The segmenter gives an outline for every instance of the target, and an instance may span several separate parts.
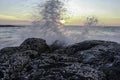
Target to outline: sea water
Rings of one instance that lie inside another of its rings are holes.
[[[66,26],[61,28],[64,30],[63,35],[70,39],[67,39],[72,41],[68,41],[68,44],[72,44],[86,40],[101,40],[112,41],[120,43],[120,27],[112,26],[103,27],[99,26],[100,27],[96,26],[98,27],[90,27],[87,29],[87,33],[85,34],[83,34],[84,30],[85,32],[84,27],[78,26]],[[9,47],[19,46],[25,39],[32,37],[39,38],[44,38],[42,37],[41,37],[41,33],[39,33],[40,29],[39,31],[39,27],[28,27],[30,26],[24,27],[19,27],[15,26],[17,27],[0,27],[0,48]],[[49,42],[50,38],[48,38],[46,39],[48,39],[47,42]],[[51,38],[51,39],[55,39],[53,38]]]

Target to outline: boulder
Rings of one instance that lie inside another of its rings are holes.
[[[91,49],[99,45],[103,46],[101,45],[105,46],[114,45],[112,46],[119,45],[115,42],[108,41],[96,40],[87,40],[89,41],[85,41],[71,45],[68,46],[63,49],[57,50],[56,52],[63,54],[75,55],[73,54],[77,52],[79,51],[82,51]]]
[[[47,45],[45,40],[37,38],[29,38],[25,40],[20,46],[21,49],[26,50],[34,50],[38,52],[45,52],[49,50],[49,46]]]
[[[1,50],[0,51],[1,54],[0,59],[0,79],[5,80],[119,80],[120,78],[120,44],[113,42],[108,41],[94,40],[85,41],[71,45],[67,46],[63,46],[57,42],[53,43],[53,45],[48,46],[45,41],[45,40],[37,38],[30,38],[26,40],[18,47],[14,47],[4,48]]]

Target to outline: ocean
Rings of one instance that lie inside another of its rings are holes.
[[[111,26],[109,27],[110,26],[104,27],[88,27],[86,28],[78,26],[65,26],[67,27],[63,27],[62,30],[63,30],[62,32],[64,35],[65,36],[71,40],[71,43],[69,40],[69,44],[71,44],[79,42],[86,40],[101,40],[112,41],[120,43],[120,27]],[[19,46],[26,38],[34,37],[39,38],[41,38],[41,33],[38,32],[40,31],[39,27],[28,27],[30,26],[24,27],[14,27],[10,26],[12,27],[0,27],[0,48],[9,47]],[[49,37],[48,40],[46,41],[49,41]],[[53,37],[52,39],[54,39]]]

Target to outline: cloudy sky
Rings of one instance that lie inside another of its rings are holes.
[[[119,26],[120,24],[120,4],[119,6],[120,0],[66,0],[65,5],[65,6],[67,9],[67,14],[65,14],[69,17],[66,19],[65,20],[65,24],[72,25],[81,25],[85,22],[85,18],[88,16],[94,16],[98,18],[100,26],[101,25],[115,25]],[[30,24],[30,23],[32,19],[32,14],[36,13],[35,12],[35,7],[38,3],[42,4],[45,0],[0,0],[0,24],[18,24],[25,25]]]

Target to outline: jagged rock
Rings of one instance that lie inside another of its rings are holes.
[[[117,45],[117,43],[108,41],[94,40],[90,40],[92,41],[85,41],[71,45],[66,47],[66,48],[59,50],[55,51],[62,54],[67,54],[72,55],[77,52],[80,51],[88,50],[95,47],[95,46],[102,45],[108,45],[108,46],[112,44]]]
[[[116,43],[117,42],[103,41],[95,40],[85,41],[64,47],[58,44],[57,42],[52,45],[48,46],[45,41],[46,40],[35,38],[30,38],[26,40],[18,47],[14,47],[4,48],[1,50],[0,51],[1,55],[0,58],[0,79],[5,80],[119,80],[120,78],[120,44]]]
[[[37,38],[29,38],[25,40],[20,46],[21,49],[26,50],[34,50],[40,52],[45,52],[49,50],[49,46],[47,45],[45,40]]]
[[[103,69],[104,73],[108,74],[107,75],[107,79],[110,80],[119,80],[120,78],[120,73],[119,75],[120,71],[120,54],[116,56],[112,56],[114,57],[113,62],[109,63],[109,65],[107,65],[101,68],[102,71]],[[107,64],[108,64],[108,63],[107,62]]]
[[[5,75],[4,79],[8,79],[15,80],[13,79],[18,80],[20,79],[21,80],[22,77],[24,80],[25,77],[23,76],[33,69],[30,64],[30,62],[33,62],[31,61],[39,56],[38,52],[30,50],[27,51],[25,51],[17,53],[12,54],[2,65],[0,65],[2,70],[3,70]]]
[[[72,65],[65,68],[65,70],[69,73],[81,76],[92,79],[93,80],[105,80],[105,74],[103,72],[96,69],[94,69],[89,66],[85,66],[78,63],[76,63],[72,64]],[[89,80],[89,79],[88,78],[88,80]]]

